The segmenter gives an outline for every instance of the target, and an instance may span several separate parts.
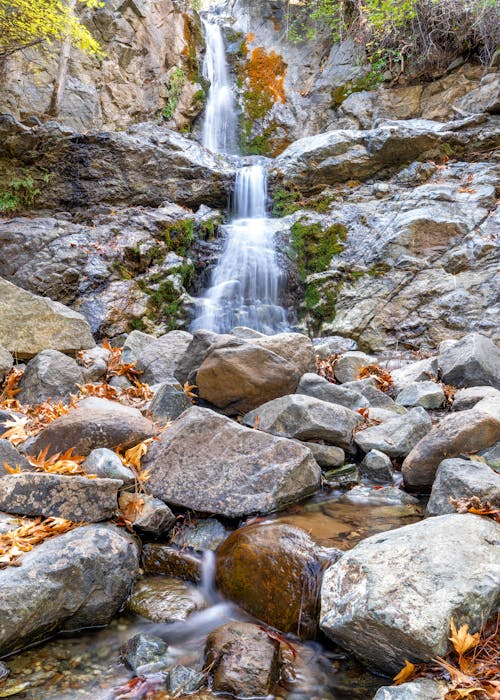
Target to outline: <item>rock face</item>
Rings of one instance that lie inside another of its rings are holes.
[[[25,554],[19,567],[9,567],[0,571],[0,604],[2,611],[2,623],[0,627],[0,653],[7,653],[21,648],[27,644],[45,638],[59,630],[76,630],[89,626],[108,624],[122,604],[138,571],[139,553],[136,542],[124,530],[104,525],[88,525],[47,541]]]
[[[71,447],[76,455],[88,456],[93,449],[105,447],[112,449],[119,446],[130,447],[156,434],[156,430],[152,422],[143,417],[137,409],[131,408],[112,401],[101,399],[91,398],[81,402],[79,406],[52,422],[37,436],[29,447],[29,453],[35,455],[49,446],[48,454],[63,453]]]
[[[69,402],[70,395],[78,393],[78,385],[84,384],[84,376],[82,370],[73,359],[56,350],[44,350],[29,362],[19,384],[20,391],[17,397],[20,402],[26,404],[39,404],[50,398],[54,401]]]
[[[405,658],[413,662],[427,660],[447,654],[450,618],[454,616],[455,624],[469,624],[471,632],[476,632],[498,604],[498,578],[500,574],[497,548],[499,528],[494,521],[479,516],[454,514],[434,518],[368,538],[346,553],[324,575],[321,599],[321,628],[334,641],[360,657],[364,663],[392,674],[403,668]]]
[[[320,471],[309,450],[297,443],[248,429],[207,409],[193,407],[180,416],[150,447],[142,465],[152,473],[147,487],[157,497],[168,503],[197,511],[236,517],[256,512],[268,512],[280,509],[312,493],[319,487]]]
[[[486,464],[475,460],[457,459],[446,459],[439,465],[427,507],[428,515],[435,516],[455,512],[456,508],[451,504],[450,499],[458,500],[475,496],[482,501],[486,501],[497,507],[500,507],[500,475]]]
[[[464,337],[458,342],[445,350],[439,357],[439,366],[441,370],[443,381],[449,384],[460,387],[467,387],[488,385],[500,390],[500,351],[490,339],[477,333],[473,333]]]
[[[83,316],[57,302],[30,293],[0,278],[0,345],[21,359],[29,358],[46,349],[53,349],[73,354],[77,351],[92,348],[95,344],[88,324]]]
[[[285,633],[292,633],[304,639],[316,638],[319,610],[319,593],[323,569],[338,557],[338,551],[331,549],[326,549],[315,544],[304,530],[285,523],[271,522],[264,524],[248,525],[234,532],[219,548],[217,554],[216,581],[219,589],[227,597],[233,600],[251,614]]]
[[[0,133],[5,139],[0,165],[7,169],[35,163],[34,179],[50,177],[50,188],[41,184],[40,191],[35,203],[37,207],[66,210],[91,204],[136,205],[158,206],[165,200],[193,208],[205,204],[217,206],[225,204],[233,177],[232,166],[198,144],[175,132],[153,123],[136,124],[125,131],[114,132],[89,131],[84,134],[51,122],[39,127],[26,127],[5,117],[0,119]],[[170,173],[168,179],[163,178],[166,172]]]
[[[206,651],[206,662],[211,669],[212,687],[215,692],[226,692],[237,697],[268,697],[272,692],[278,680],[279,658],[279,643],[269,637],[265,631],[250,623],[232,622],[217,629],[208,636]]]
[[[323,440],[328,443],[343,448],[349,448],[352,444],[354,430],[363,420],[362,416],[344,407],[300,394],[296,394],[275,399],[246,414],[243,420],[244,424],[275,435],[302,440]]]
[[[422,407],[413,409],[405,415],[395,417],[379,425],[358,432],[355,437],[356,444],[365,452],[373,450],[378,450],[392,457],[405,457],[432,428],[432,422],[426,411]]]
[[[447,416],[415,445],[404,461],[402,471],[405,483],[410,488],[428,490],[432,486],[438,466],[445,459],[457,456],[461,454],[483,450],[500,440],[500,421],[489,415],[475,409],[471,409]]]
[[[31,472],[25,472],[18,474],[9,474],[0,479],[0,510],[11,513],[27,516],[59,517],[76,522],[97,522],[111,518],[118,506],[118,490],[123,482],[112,479],[89,479],[85,477]]]
[[[243,343],[230,347],[223,347],[210,352],[197,371],[196,380],[200,397],[213,404],[228,414],[246,413],[268,401],[295,392],[301,375],[298,367],[274,352],[251,344]]]

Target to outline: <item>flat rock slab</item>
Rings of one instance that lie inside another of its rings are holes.
[[[455,457],[461,454],[471,453],[485,449],[500,440],[500,421],[487,414],[475,409],[471,409],[446,416],[416,444],[403,462],[402,471],[405,483],[409,488],[416,489],[429,490],[432,486],[438,466],[445,459]]]
[[[277,511],[319,489],[321,472],[309,449],[295,442],[249,429],[208,409],[194,407],[182,414],[150,447],[142,465],[151,475],[148,486],[151,493],[167,503],[197,511],[236,518],[252,513]]]
[[[118,491],[124,482],[112,479],[91,479],[81,476],[67,476],[37,472],[25,472],[5,476],[0,479],[0,510],[10,513],[27,516],[61,517],[74,522],[97,522],[111,518],[118,506]]]
[[[23,556],[20,566],[0,569],[0,608],[2,612],[0,623],[0,653],[5,654],[22,648],[26,645],[45,638],[61,630],[73,631],[86,627],[108,624],[121,607],[138,571],[139,561],[139,551],[136,541],[122,529],[100,524],[84,526],[46,541]]]
[[[38,353],[47,349],[54,349],[73,354],[77,351],[91,348],[95,346],[88,322],[82,315],[57,302],[45,297],[38,296],[18,287],[0,277],[0,344],[7,350],[22,359],[34,357]]]
[[[447,653],[451,616],[457,625],[469,624],[471,633],[477,632],[499,603],[500,560],[499,556],[500,526],[492,520],[481,516],[452,514],[432,518],[366,539],[345,554],[324,573],[321,597],[321,629],[334,641],[360,658],[366,664],[391,674],[400,671],[406,658],[412,662],[426,661]]]
[[[112,401],[92,398],[81,402],[79,406],[51,423],[38,435],[29,448],[29,453],[35,455],[48,446],[48,454],[63,453],[70,448],[74,449],[74,454],[88,456],[93,449],[105,447],[112,449],[121,446],[128,448],[156,434],[156,429],[152,422],[142,416],[137,409],[127,407]]]

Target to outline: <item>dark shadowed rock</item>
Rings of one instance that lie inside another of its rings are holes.
[[[156,431],[152,422],[143,417],[139,410],[103,399],[90,398],[83,401],[78,406],[48,425],[35,439],[29,448],[29,453],[35,455],[48,446],[50,455],[58,452],[62,453],[70,448],[74,448],[74,454],[88,456],[93,449],[104,447],[113,449],[119,446],[130,447],[145,439],[154,436]]]
[[[432,518],[366,539],[345,554],[324,573],[321,597],[321,629],[335,642],[356,655],[366,664],[392,674],[402,669],[405,659],[415,662],[427,661],[447,653],[451,617],[457,625],[468,624],[472,633],[478,631],[498,605],[500,568],[498,555],[499,525],[492,520],[478,516],[453,514]]]
[[[439,365],[444,383],[460,387],[464,387],[488,385],[500,389],[500,351],[492,340],[478,333],[471,333],[439,354]]]
[[[78,385],[84,384],[84,377],[83,372],[74,359],[56,350],[44,350],[27,363],[26,369],[19,383],[20,391],[16,398],[23,404],[40,404],[49,398],[55,401],[68,402],[71,394],[78,394]]]
[[[454,396],[453,405],[453,411],[461,411],[473,408],[481,401],[485,398],[492,397],[500,397],[500,392],[492,386],[476,386],[472,387],[468,387],[457,390]]]
[[[295,442],[249,429],[208,409],[194,407],[182,414],[150,447],[142,465],[152,473],[147,487],[152,494],[168,503],[201,512],[237,517],[256,512],[268,512],[278,510],[314,492],[319,486],[320,470],[308,449]]]
[[[46,541],[24,555],[20,567],[9,567],[0,571],[0,607],[2,611],[2,622],[0,626],[0,653],[9,653],[35,641],[43,639],[60,630],[78,630],[85,627],[108,624],[121,606],[137,574],[139,562],[139,551],[135,540],[123,530],[108,525],[87,525]]]
[[[242,622],[231,622],[213,631],[208,638],[206,648],[206,664],[211,668],[212,687],[215,692],[228,693],[237,697],[268,697],[272,692],[278,680],[279,660],[279,643],[256,625]]]
[[[150,407],[153,420],[163,423],[176,419],[185,410],[191,406],[191,402],[180,384],[174,377],[162,383],[155,395]]]
[[[455,458],[443,460],[438,468],[427,507],[427,514],[433,516],[456,512],[456,508],[451,504],[450,499],[467,499],[475,496],[484,502],[488,502],[496,507],[500,507],[500,475],[486,464],[478,461]]]
[[[319,610],[319,593],[323,570],[339,556],[337,550],[324,548],[316,544],[305,530],[286,523],[270,522],[245,526],[231,534],[220,547],[217,553],[216,582],[220,591],[251,614],[283,632],[297,635],[304,639],[316,638]]]
[[[138,495],[124,491],[120,494],[119,501],[120,509],[128,514],[127,508],[132,507],[133,517],[129,516],[127,518],[132,524],[134,528],[140,531],[157,535],[164,534],[173,528],[176,519],[169,507],[161,500],[145,494]],[[139,507],[136,513],[132,504],[136,505],[139,500]]]
[[[142,567],[146,573],[179,578],[185,580],[197,583],[201,582],[202,568],[202,562],[201,558],[185,548],[181,548],[154,543],[147,543],[143,545],[142,554]]]
[[[482,450],[492,445],[500,440],[500,421],[489,415],[474,409],[446,416],[416,444],[403,462],[402,471],[405,483],[409,488],[430,490],[439,464],[445,459]]]
[[[97,522],[111,518],[118,505],[118,490],[124,482],[112,479],[90,479],[80,476],[67,476],[36,472],[24,472],[17,474],[9,474],[0,479],[0,510],[21,515],[30,516],[60,517],[75,522]]]
[[[22,455],[7,439],[0,439],[0,478],[9,473],[4,466],[5,462],[10,467],[14,469],[18,468],[22,471],[32,471],[33,468],[24,455]]]

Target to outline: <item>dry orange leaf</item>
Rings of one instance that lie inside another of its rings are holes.
[[[464,655],[468,651],[476,647],[479,642],[480,634],[476,633],[472,635],[468,632],[469,628],[468,624],[463,624],[457,632],[453,617],[452,617],[450,621],[451,635],[449,639],[452,643],[455,650],[460,656]]]
[[[402,669],[393,679],[395,685],[399,685],[407,681],[414,676],[416,670],[416,666],[412,663],[405,659],[405,665]]]
[[[15,417],[11,420],[4,421],[4,425],[7,429],[0,437],[0,439],[7,439],[14,446],[18,445],[25,441],[29,436],[27,430],[27,426],[29,419],[26,417]]]

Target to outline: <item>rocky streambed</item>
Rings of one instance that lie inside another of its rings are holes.
[[[172,331],[158,338],[133,330],[120,348],[94,346],[72,357],[54,349],[40,351],[24,364],[15,363],[9,349],[2,349],[2,438],[0,442],[0,652],[3,656],[0,697],[50,698],[191,697],[361,698],[384,697],[444,698],[447,679],[417,681],[390,688],[391,679],[408,661],[426,662],[448,653],[451,618],[476,632],[498,606],[498,524],[486,514],[499,507],[500,489],[498,470],[500,353],[491,340],[477,333],[442,343],[437,354],[417,359],[406,352],[378,357],[342,347],[344,340],[333,336],[315,342],[297,332],[267,336],[239,327],[230,334]],[[55,304],[51,311],[60,321],[46,327],[52,346],[61,342],[61,328],[76,321]]]

